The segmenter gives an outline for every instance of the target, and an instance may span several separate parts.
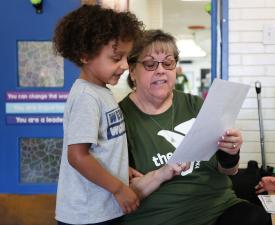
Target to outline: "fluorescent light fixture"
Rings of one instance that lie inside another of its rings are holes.
[[[180,52],[179,57],[180,58],[187,58],[200,57],[204,57],[206,56],[206,52],[199,46],[195,43],[193,39],[184,39],[177,41],[177,46]]]

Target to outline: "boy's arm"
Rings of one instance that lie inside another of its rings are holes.
[[[139,201],[136,195],[130,188],[117,178],[108,172],[89,152],[90,144],[84,144],[74,144],[68,146],[68,160],[71,166],[75,168],[80,174],[90,181],[105,189],[113,194],[118,202],[125,213],[129,213],[134,211],[138,207]]]

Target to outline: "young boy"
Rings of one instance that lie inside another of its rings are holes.
[[[53,40],[54,48],[57,53],[73,62],[80,67],[80,75],[71,88],[64,111],[64,131],[63,150],[60,169],[57,194],[56,217],[58,224],[114,224],[117,218],[126,213],[131,213],[139,206],[138,196],[128,187],[128,160],[127,145],[124,121],[122,114],[111,92],[106,86],[108,84],[115,85],[124,71],[128,69],[127,56],[132,47],[133,41],[140,36],[143,25],[134,15],[128,12],[116,12],[110,9],[105,9],[97,5],[85,5],[65,16],[56,27]]]

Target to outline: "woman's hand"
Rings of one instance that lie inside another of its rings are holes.
[[[218,142],[218,148],[223,151],[231,155],[236,155],[239,151],[243,142],[243,139],[240,131],[236,129],[230,129],[226,131],[224,135],[222,135]]]
[[[275,191],[275,177],[267,176],[265,177],[263,177],[256,187],[255,186],[256,192],[257,194],[267,191]]]
[[[234,129],[230,129],[226,131],[224,135],[222,135],[218,142],[218,147],[219,149],[216,154],[218,161],[218,170],[222,173],[228,175],[233,175],[237,173],[238,172],[239,160],[239,154],[241,146],[243,142],[242,136],[239,130]]]

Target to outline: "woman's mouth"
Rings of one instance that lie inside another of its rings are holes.
[[[152,84],[157,85],[161,85],[167,83],[167,81],[165,80],[156,80],[158,81],[153,81]]]

